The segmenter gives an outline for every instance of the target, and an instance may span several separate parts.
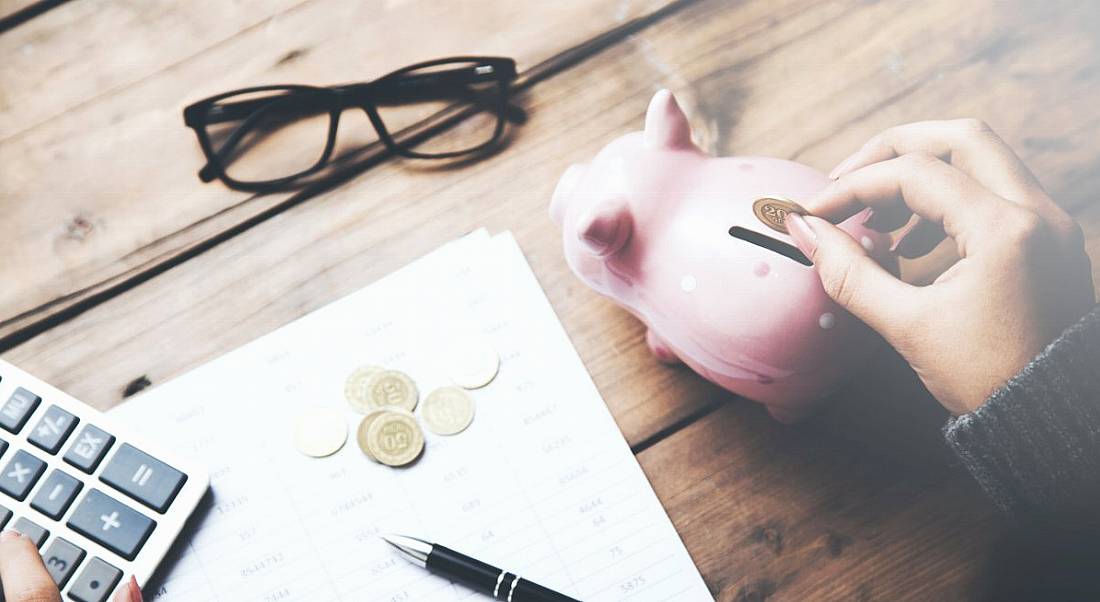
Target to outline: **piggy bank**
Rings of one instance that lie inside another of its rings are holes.
[[[763,403],[774,418],[788,423],[807,416],[831,390],[864,361],[879,342],[870,330],[827,296],[809,260],[797,250],[782,224],[754,211],[754,203],[765,196],[799,200],[823,188],[829,180],[817,170],[797,162],[765,157],[710,157],[693,144],[688,120],[669,91],[656,93],[647,110],[644,131],[626,134],[604,147],[590,163],[570,165],[555,189],[550,208],[552,218],[562,227],[566,263],[586,284],[631,312],[647,326],[647,344],[659,360],[670,363],[682,362],[707,379],[736,394]],[[897,272],[887,236],[864,226],[866,211],[839,224],[887,269]]]

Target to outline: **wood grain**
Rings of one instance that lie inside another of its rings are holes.
[[[717,600],[981,600],[992,565],[988,550],[1001,537],[988,502],[967,475],[939,467],[919,469],[840,439],[814,423],[795,428],[782,427],[742,405],[729,404],[639,455],[639,460]]]
[[[1100,277],[1100,124],[1092,107],[1100,89],[1100,3],[956,2],[757,0],[737,3],[703,0],[529,90],[520,99],[532,116],[499,154],[456,170],[397,160],[249,228],[219,245],[87,310],[7,352],[4,357],[104,409],[146,385],[162,382],[373,281],[450,238],[479,226],[513,230],[567,330],[708,582],[719,600],[829,600],[972,599],[985,594],[997,569],[993,556],[1001,534],[987,502],[945,449],[938,430],[946,417],[897,355],[884,352],[819,415],[797,428],[777,426],[756,405],[724,394],[683,369],[660,366],[649,358],[638,323],[579,283],[567,270],[546,205],[557,177],[569,163],[585,160],[614,136],[639,127],[647,99],[660,86],[672,87],[689,111],[700,143],[713,152],[786,156],[827,169],[884,126],[923,119],[977,115],[992,124],[1035,170],[1046,186],[1084,225],[1095,274]],[[5,215],[20,226],[5,255],[41,253],[3,272],[10,283],[33,271],[28,288],[2,293],[3,315],[30,312],[4,328],[33,323],[63,304],[200,242],[279,201],[246,197],[192,181],[193,143],[174,120],[186,96],[281,76],[313,79],[348,67],[328,67],[346,48],[370,44],[348,34],[331,43],[308,19],[292,16],[323,2],[312,0],[269,26],[292,37],[277,45],[250,29],[56,118],[50,127],[35,126],[0,145]],[[73,249],[55,245],[60,213],[40,207],[55,198],[85,200],[103,220]],[[562,44],[539,33],[570,30],[550,14],[539,14],[545,29],[510,31],[486,50],[542,56]],[[157,106],[97,142],[84,128],[108,125],[113,111],[142,98]],[[103,158],[134,151],[164,135],[158,155],[138,162],[149,181],[136,182],[124,165]],[[599,3],[586,33],[614,23],[618,8]],[[909,265],[908,276],[927,279],[939,262]],[[77,178],[67,189],[41,180],[54,171]],[[317,48],[278,66],[279,58],[308,42]],[[230,72],[213,82],[199,77],[220,64]],[[26,229],[41,211],[52,225]],[[173,200],[170,212],[149,198]]]
[[[0,0],[0,33],[7,31],[38,16],[66,0]]]
[[[20,290],[0,289],[0,337],[60,312],[165,259],[269,209],[281,199],[277,196],[260,198],[199,183],[195,174],[203,162],[192,132],[182,126],[181,109],[189,103],[222,91],[269,83],[335,83],[367,80],[417,60],[459,54],[512,55],[524,68],[620,23],[668,4],[663,0],[517,4],[478,0],[456,11],[441,3],[424,0],[379,4],[329,0],[284,0],[279,3],[243,3],[227,13],[219,2],[178,4],[165,0],[151,4],[92,1],[64,5],[0,38],[0,54],[16,60],[0,64],[0,167],[0,209],[17,234],[0,240],[0,256],[5,257],[4,273],[24,283]],[[370,132],[365,120],[350,118],[342,130],[350,133]],[[86,35],[71,36],[75,26]],[[68,82],[59,92],[56,81]]]

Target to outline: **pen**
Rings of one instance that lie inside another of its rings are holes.
[[[412,537],[389,534],[381,536],[384,540],[399,550],[408,560],[445,578],[462,583],[480,592],[491,595],[495,599],[507,602],[579,602],[572,598],[556,592],[525,579],[440,545],[431,543]]]

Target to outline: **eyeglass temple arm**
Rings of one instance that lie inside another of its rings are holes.
[[[420,75],[400,76],[389,82],[358,84],[336,88],[341,94],[340,108],[358,106],[368,101],[381,102],[397,102],[421,99],[436,96],[430,93],[442,84],[475,83],[484,79],[480,76],[470,77],[468,70],[464,73],[447,73]],[[243,120],[274,100],[280,100],[279,112],[283,114],[304,115],[328,112],[328,108],[318,103],[308,94],[290,94],[275,98],[261,98],[213,105],[207,109],[201,120],[208,125]],[[504,115],[512,122],[521,124],[526,121],[526,112],[518,106],[508,102]],[[484,100],[475,92],[465,89],[456,91],[470,101]]]
[[[491,93],[471,89],[462,84],[485,82],[485,77],[469,77],[468,69],[466,73],[444,73],[395,77],[391,80],[352,85],[339,88],[342,97],[341,107],[357,106],[369,103],[378,104],[400,104],[420,100],[435,99],[444,100],[458,98],[494,111],[498,110],[496,100]],[[524,124],[527,119],[526,111],[520,106],[506,101],[502,111],[505,118],[514,124]],[[508,85],[507,81],[501,85]]]
[[[202,122],[207,125],[236,121],[241,121],[249,117],[258,110],[276,101],[280,102],[279,113],[301,114],[303,115],[329,112],[329,108],[321,103],[317,103],[314,96],[310,94],[286,94],[278,96],[217,104],[209,107],[203,116]]]

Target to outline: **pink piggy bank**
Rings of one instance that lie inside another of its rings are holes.
[[[591,287],[625,307],[646,324],[648,345],[661,362],[681,361],[712,382],[739,395],[764,403],[773,417],[788,423],[803,417],[873,351],[878,340],[867,327],[836,304],[826,294],[811,265],[786,234],[780,217],[777,231],[754,212],[754,201],[763,197],[804,198],[824,187],[828,179],[813,168],[790,161],[761,157],[710,157],[692,143],[689,123],[671,93],[664,89],[653,97],[647,112],[644,132],[629,133],[608,144],[590,163],[570,166],[555,189],[550,209],[553,219],[562,227],[565,257],[572,270]],[[867,214],[856,215],[840,225],[888,269],[897,270],[886,236],[863,226]]]

